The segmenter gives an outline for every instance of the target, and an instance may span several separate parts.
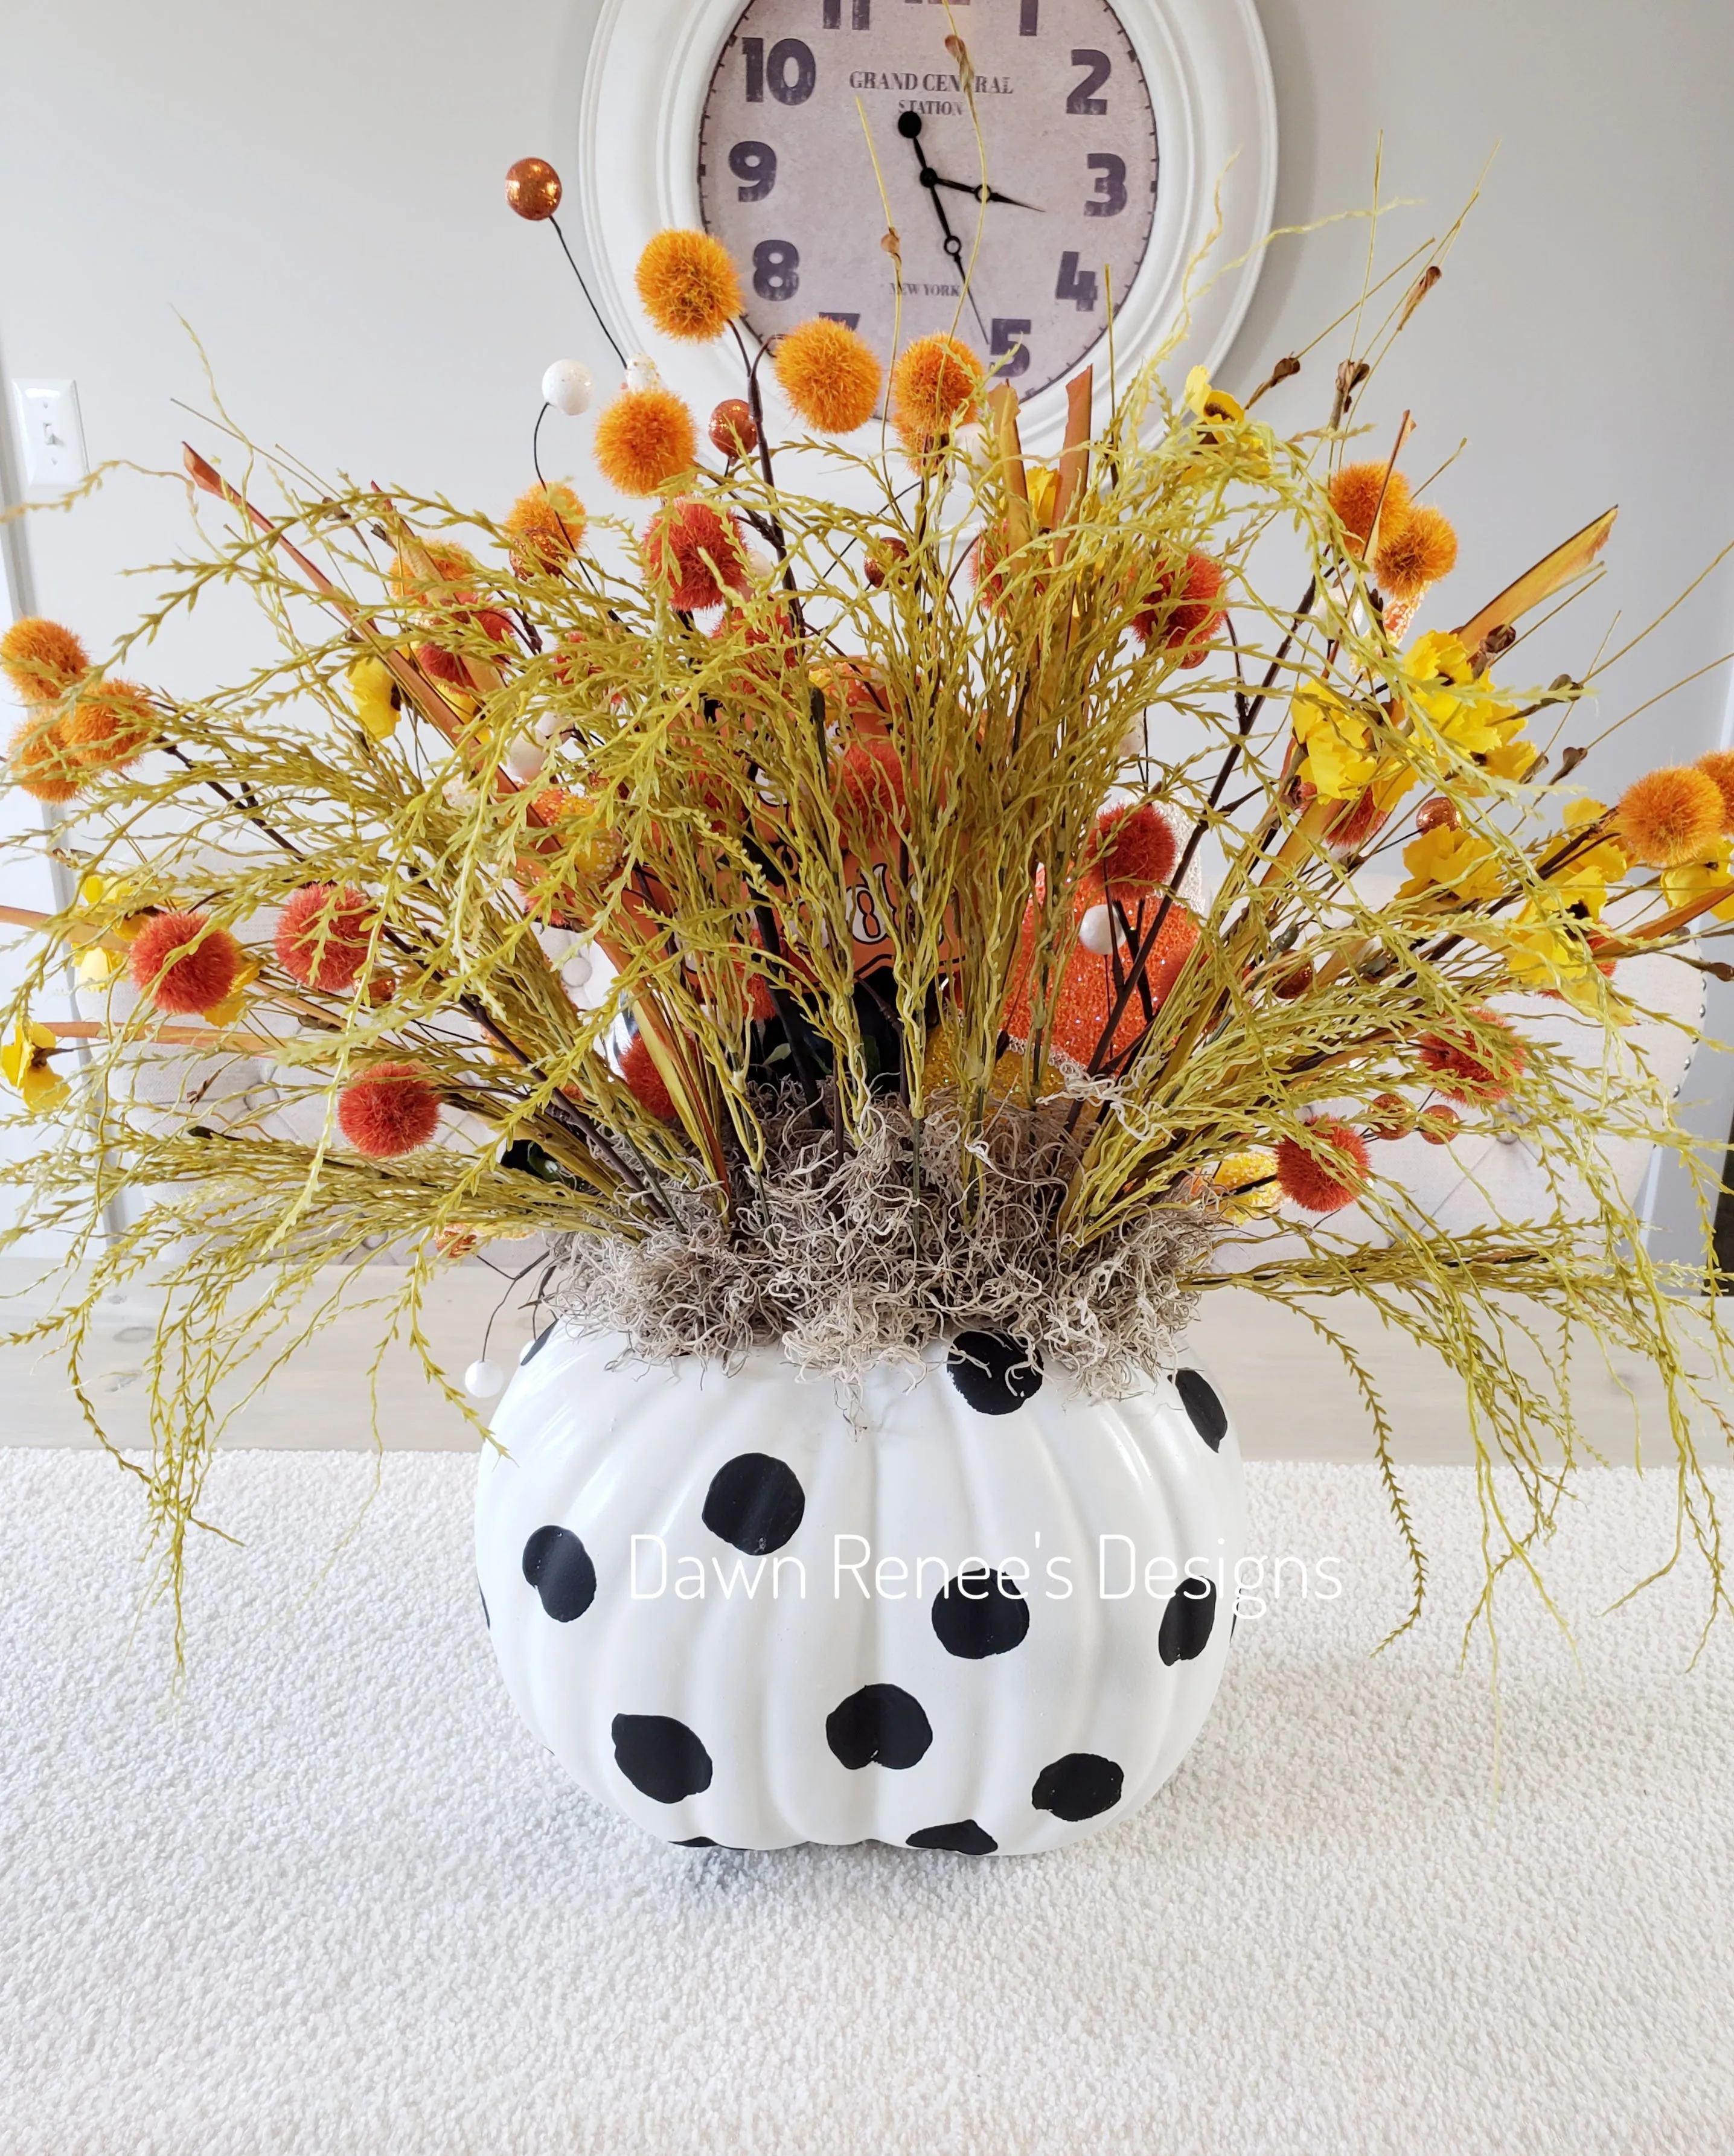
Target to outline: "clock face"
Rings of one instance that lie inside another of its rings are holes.
[[[749,0],[722,49],[705,100],[698,150],[703,220],[741,266],[749,323],[762,340],[821,313],[854,326],[882,357],[921,334],[956,331],[1027,397],[1071,373],[1106,331],[1109,294],[1121,305],[1150,244],[1158,177],[1158,146],[1149,85],[1108,0],[952,0],[951,18],[936,0]],[[881,246],[886,219],[860,115],[864,112],[901,252],[901,318],[897,317],[896,264]],[[982,142],[979,152],[959,66],[945,44],[953,20],[967,47]],[[979,201],[983,151],[988,187],[1008,200]]]

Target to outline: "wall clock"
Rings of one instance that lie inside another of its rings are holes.
[[[761,340],[822,311],[852,321],[882,355],[890,351],[900,295],[902,338],[953,327],[1018,385],[1026,444],[1039,454],[1054,445],[1063,423],[1065,379],[1092,357],[1101,367],[1111,294],[1116,366],[1124,375],[1156,348],[1186,313],[1186,266],[1208,240],[1219,196],[1222,229],[1171,366],[1175,377],[1222,357],[1250,298],[1275,188],[1275,116],[1268,59],[1250,0],[952,0],[950,12],[937,0],[602,0],[579,113],[578,167],[584,236],[605,308],[628,347],[654,345],[637,307],[632,270],[645,239],[664,224],[704,225],[725,242],[742,269],[748,322]],[[698,402],[739,391],[722,351],[675,357],[654,343],[665,373]],[[989,199],[958,63],[946,44],[954,26],[968,52]],[[883,249],[882,182],[901,247],[901,273]]]

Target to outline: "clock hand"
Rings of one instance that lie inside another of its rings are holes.
[[[980,201],[1023,208],[1038,213],[1046,213],[1039,206],[1029,204],[986,186],[964,182],[943,177],[929,167],[922,175],[922,184],[930,187],[942,187],[966,193]]]
[[[943,236],[943,250],[952,262],[983,339],[989,337],[988,329],[967,279],[963,263],[962,242],[951,226],[937,192],[939,176],[928,162],[920,139],[922,124],[920,114],[905,111],[898,120],[898,131],[911,141],[917,159],[920,180],[935,210]]]

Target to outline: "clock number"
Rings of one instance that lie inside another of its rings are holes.
[[[762,38],[746,38],[741,41],[746,76],[746,102],[762,103],[767,83],[772,96],[784,105],[803,104],[811,95],[816,84],[817,64],[810,48],[799,39],[782,38],[771,48],[767,60]]]
[[[739,201],[748,202],[763,200],[775,187],[777,171],[777,154],[769,145],[756,141],[741,141],[731,148],[727,160],[730,171],[741,183],[737,191]]]
[[[794,245],[784,240],[769,239],[758,244],[753,250],[753,289],[761,299],[781,302],[793,298],[799,289],[799,253]]]
[[[871,0],[851,0],[851,28],[862,31],[870,28]],[[842,0],[823,0],[822,27],[829,30],[841,27]]]
[[[1083,213],[1089,217],[1109,217],[1119,215],[1127,205],[1125,160],[1111,153],[1092,153],[1086,157],[1086,167],[1098,175],[1094,184],[1094,195],[1104,199],[1086,199]]]
[[[1092,311],[1096,305],[1097,280],[1094,270],[1080,271],[1078,252],[1068,250],[1062,254],[1054,296],[1059,300],[1074,300],[1079,311]]]
[[[1007,359],[1009,363],[994,371],[999,382],[1007,382],[1026,372],[1030,362],[1030,352],[1024,340],[1031,331],[1032,323],[1029,319],[995,318],[991,324],[991,353],[995,359]],[[1076,257],[1069,258],[1075,268]]]
[[[1094,95],[1110,78],[1112,63],[1106,54],[1092,49],[1074,49],[1070,55],[1072,65],[1086,69],[1085,77],[1068,95],[1065,109],[1070,115],[1100,116],[1108,112],[1107,101]]]
[[[1039,0],[1020,0],[1018,35],[1025,37],[1033,37],[1038,34],[1039,24]]]
[[[741,40],[746,73],[746,102],[762,102],[767,85],[775,100],[786,105],[800,105],[810,96],[816,84],[817,67],[811,49],[800,39],[783,38],[772,45],[767,57],[762,38],[751,38]]]

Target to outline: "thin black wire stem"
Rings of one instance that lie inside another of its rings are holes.
[[[626,357],[584,279],[565,239],[557,218],[551,215],[547,221],[551,225],[587,304],[604,336],[623,369],[627,364]]]

